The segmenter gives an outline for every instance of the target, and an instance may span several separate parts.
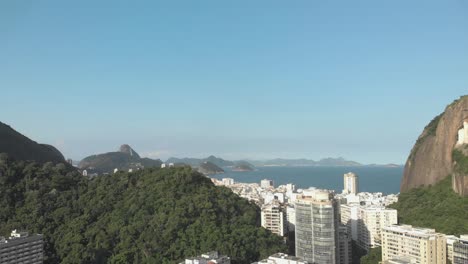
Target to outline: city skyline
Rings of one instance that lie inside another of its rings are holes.
[[[404,1],[377,3],[370,1],[337,4],[303,1],[292,4],[273,1],[223,3],[211,1],[184,4],[149,2],[132,5],[123,3],[82,1],[77,3],[39,2],[5,2],[0,5],[0,32],[7,40],[0,43],[0,86],[2,90],[3,107],[0,119],[21,133],[39,142],[55,145],[66,157],[78,160],[93,154],[115,151],[121,144],[128,143],[143,156],[165,160],[169,157],[203,157],[214,155],[229,159],[303,158],[316,159],[340,156],[366,164],[404,163],[422,128],[435,116],[443,111],[447,103],[466,93],[468,85],[468,33],[468,4],[462,1],[411,3]]]

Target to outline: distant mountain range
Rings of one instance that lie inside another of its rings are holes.
[[[54,147],[50,145],[44,144],[40,144],[21,134],[9,126],[1,122],[0,123],[0,153],[4,153],[8,154],[8,156],[17,160],[29,160],[39,162],[53,162],[57,163],[65,161],[64,156]]]
[[[363,164],[355,161],[347,160],[341,157],[335,158],[325,158],[317,161],[309,159],[281,159],[281,158],[266,160],[242,160],[232,161],[226,160],[212,155],[206,158],[177,158],[173,157],[169,158],[166,162],[176,164],[181,163],[189,165],[193,167],[198,167],[202,163],[208,161],[220,167],[240,167],[240,165],[245,165],[247,166],[242,166],[245,170],[248,167],[254,169],[254,167],[269,166],[340,166],[367,166],[390,167],[398,167],[403,165],[393,164]]]
[[[279,159],[263,160],[249,160],[249,162],[256,166],[363,166],[363,164],[353,161],[347,160],[341,157],[337,158],[325,158],[318,161],[307,159],[283,159],[277,158]]]

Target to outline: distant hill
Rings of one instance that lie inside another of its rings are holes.
[[[249,160],[249,162],[256,166],[362,166],[362,164],[354,161],[350,161],[340,157],[338,158],[327,158],[317,161],[306,159],[275,159],[259,161],[260,160]]]
[[[219,167],[221,167],[234,166],[234,162],[232,161],[225,160],[221,158],[216,157],[212,155],[206,158],[197,159],[199,158],[178,158],[172,157],[167,160],[166,163],[182,164],[186,164],[191,166],[194,167],[199,167],[200,165],[201,164],[205,162],[209,162],[214,164]]]
[[[147,158],[141,158],[137,152],[132,149],[129,145],[125,144],[120,147],[119,151],[115,152],[110,152],[102,154],[94,155],[85,158],[79,163],[78,167],[81,169],[85,169],[92,168],[96,171],[100,173],[108,173],[112,172],[116,168],[120,170],[127,170],[131,168],[133,169],[151,167],[160,167],[162,163],[161,160],[155,160]]]
[[[201,173],[207,175],[217,174],[224,173],[224,170],[212,162],[206,161],[202,163],[201,163],[199,167],[196,169]]]
[[[40,162],[52,162],[56,163],[65,161],[64,156],[53,146],[44,144],[40,144],[21,134],[9,126],[1,122],[0,123],[0,153],[7,153],[9,157],[13,158],[17,160],[30,160]]]

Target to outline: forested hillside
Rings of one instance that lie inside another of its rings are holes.
[[[121,173],[100,176],[89,180],[65,165],[48,163],[42,164],[10,160],[4,155],[0,155],[0,234],[6,235],[13,229],[26,229],[32,232],[43,233],[46,240],[46,263],[176,263],[187,256],[193,256],[211,250],[218,250],[222,253],[231,256],[233,263],[249,263],[277,252],[287,250],[281,238],[258,226],[259,222],[259,208],[234,194],[227,188],[215,187],[209,179],[187,167],[164,169],[156,168],[143,170],[133,173]]]
[[[398,210],[399,224],[410,224],[419,227],[434,228],[438,232],[455,235],[468,234],[468,197],[461,197],[452,190],[451,185],[452,177],[448,176],[443,180],[432,186],[416,188],[400,194],[398,202],[389,206]]]

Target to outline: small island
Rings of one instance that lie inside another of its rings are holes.
[[[237,162],[234,166],[232,170],[232,171],[241,172],[252,171],[254,170],[254,166],[251,164],[247,162],[243,161],[239,162]]]

